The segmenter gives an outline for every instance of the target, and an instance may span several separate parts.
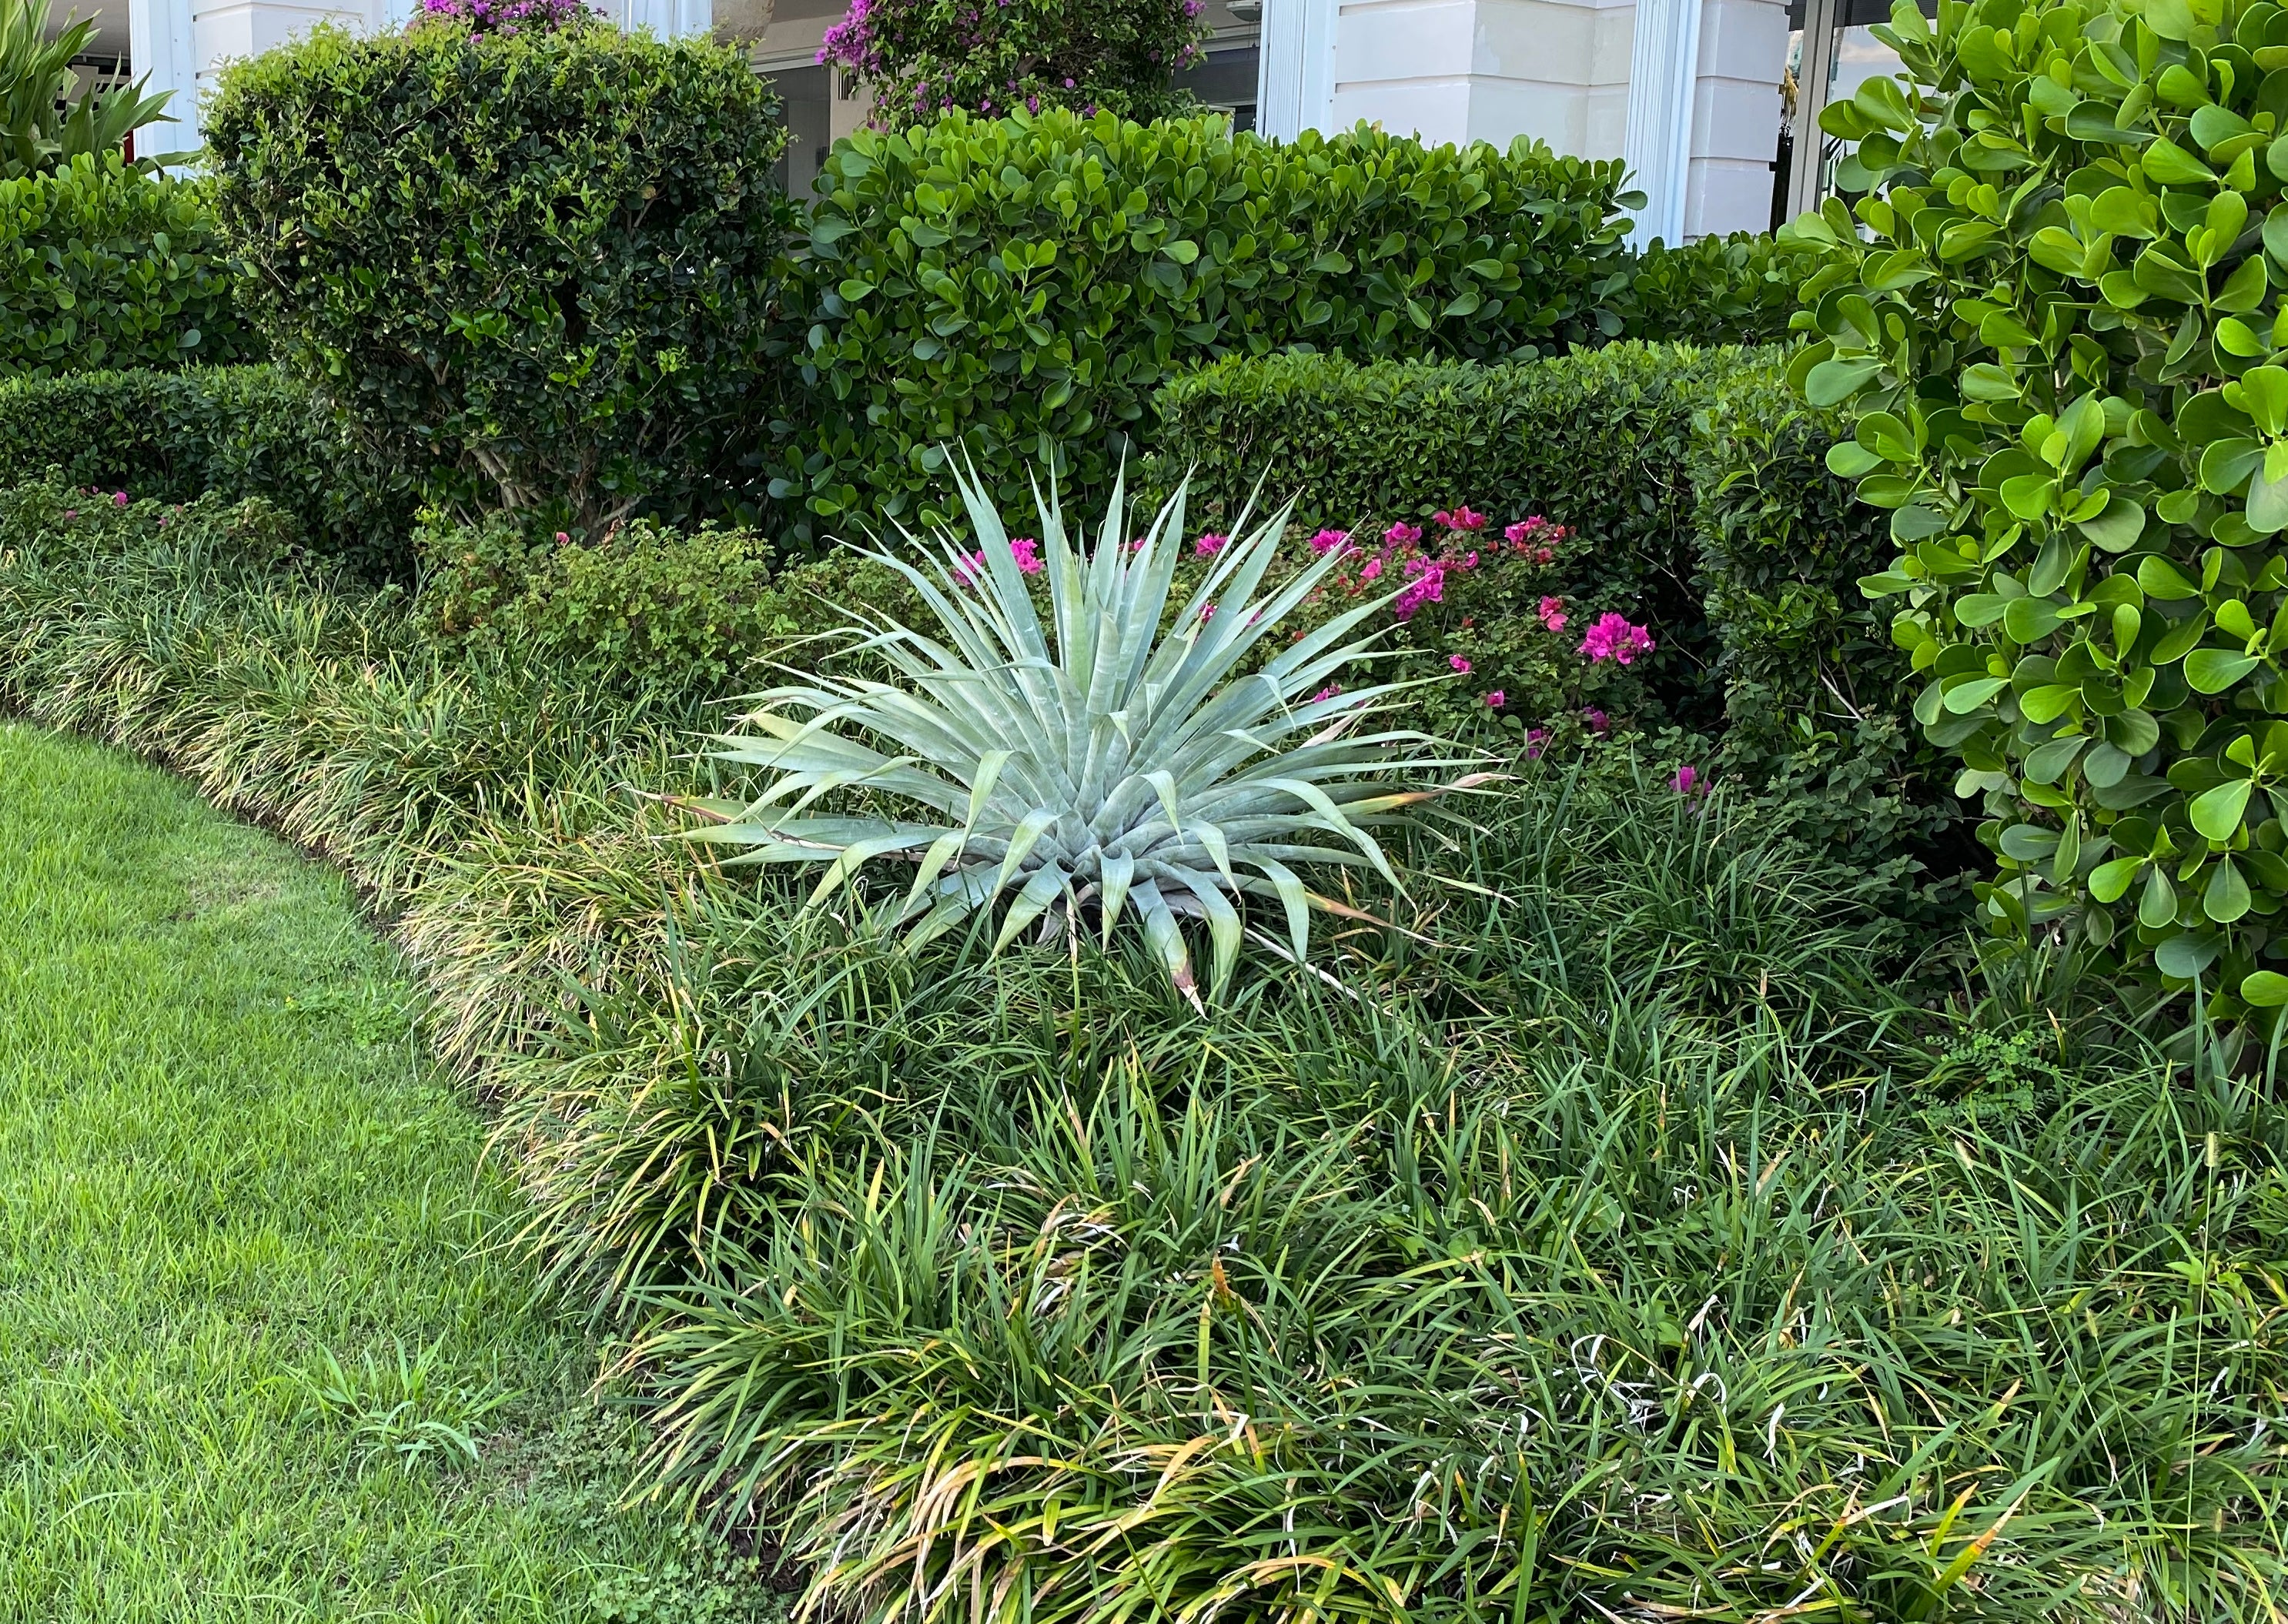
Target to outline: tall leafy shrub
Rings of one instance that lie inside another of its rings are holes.
[[[1617,334],[1628,263],[1616,208],[1623,166],[1559,157],[1537,144],[1432,147],[1366,129],[1275,144],[1209,117],[1146,124],[1057,112],[995,121],[954,113],[910,131],[859,132],[830,157],[807,235],[798,243],[786,296],[798,385],[780,422],[772,494],[794,506],[799,523],[856,513],[944,519],[941,447],[964,440],[997,499],[1029,502],[1029,466],[1038,462],[1071,483],[1105,488],[1158,385],[1186,362],[1299,345],[1356,356],[1513,357]]]
[[[1981,893],[1992,927],[2015,938],[2057,935],[2165,993],[2204,981],[2215,1011],[2288,1002],[2278,913],[2288,896],[2288,552],[2278,538],[2288,527],[2288,13],[2262,0],[1984,0],[1942,5],[1934,27],[1902,4],[1886,30],[1912,82],[1872,81],[1826,118],[1879,191],[1848,212],[1838,202],[1794,227],[1828,257],[1808,286],[1814,340],[1793,368],[1813,403],[1850,402],[1858,427],[1829,461],[1889,517],[1897,558],[1868,589],[1898,599],[1892,630],[1916,672],[1915,714],[1932,741],[1959,757],[1958,792],[1981,801],[1998,875]]]
[[[60,168],[0,181],[0,378],[49,376],[102,368],[166,367],[240,359],[258,346],[233,302],[230,270],[202,185],[139,171],[113,153],[99,159],[83,154]]]
[[[592,528],[644,503],[671,512],[728,499],[727,432],[753,410],[780,205],[765,179],[784,139],[773,98],[738,52],[708,44],[624,35],[600,24],[499,35],[441,21],[398,36],[364,39],[327,28],[230,69],[206,115],[221,219],[250,272],[247,306],[277,353],[374,452],[424,473],[435,495],[465,509],[542,510]]]

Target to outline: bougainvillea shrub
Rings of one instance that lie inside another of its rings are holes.
[[[2288,1001],[2288,941],[2273,923],[2288,895],[2288,330],[2279,291],[2287,283],[2288,13],[2261,0],[2070,0],[2042,5],[1944,4],[1934,26],[1903,4],[1886,30],[1911,81],[1873,80],[1824,120],[1831,133],[1855,141],[1855,176],[1876,190],[1850,211],[1836,202],[1792,229],[1827,262],[1806,285],[1813,340],[1792,369],[1814,405],[1849,401],[1858,426],[1829,461],[1889,517],[1898,559],[1866,588],[1899,599],[1893,637],[1912,657],[1918,721],[1960,761],[1957,793],[1981,802],[1998,873],[1979,893],[1992,928],[2009,937],[2054,936],[2157,992],[2205,985],[2214,1013]]]
[[[1170,86],[1173,74],[1197,60],[1206,36],[1203,0],[854,0],[845,19],[827,30],[818,60],[842,64],[872,84],[877,127],[892,128],[953,108],[991,116],[1021,107],[1036,114],[1049,106],[1150,121],[1196,110],[1196,100]]]

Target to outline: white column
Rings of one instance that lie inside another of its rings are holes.
[[[151,154],[195,149],[202,145],[196,107],[197,90],[192,0],[129,0],[129,45],[131,70],[137,78],[147,77],[149,91],[169,91],[174,93],[166,108],[166,120],[138,132],[138,150]]]
[[[1780,113],[1778,78],[1789,45],[1785,0],[1703,0],[1695,118],[1684,202],[1683,234],[1686,238],[1766,229],[1770,226]]]
[[[1560,153],[1604,158],[1619,156],[1628,73],[1629,0],[1342,0],[1334,24],[1333,79],[1327,116],[1331,128],[1347,128],[1362,120],[1434,143],[1486,141],[1504,147],[1520,135],[1545,141]]]
[[[647,28],[662,39],[711,36],[713,29],[711,0],[614,0],[615,20],[625,29]]]
[[[1257,128],[1263,135],[1291,140],[1304,129],[1329,130],[1335,79],[1336,44],[1340,0],[1263,0],[1259,55]]]
[[[1683,242],[1702,29],[1703,0],[1638,0],[1632,53],[1625,152],[1635,188],[1646,194],[1646,204],[1637,216],[1630,240],[1641,248],[1657,236],[1673,247]]]

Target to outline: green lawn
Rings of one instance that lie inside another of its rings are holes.
[[[344,881],[257,832],[225,821],[164,775],[87,744],[0,724],[0,1620],[28,1620],[737,1619],[762,1593],[721,1588],[692,1538],[663,1521],[616,1511],[626,1442],[584,1397],[591,1361],[576,1336],[528,1304],[516,1266],[472,1253],[512,1197],[478,1170],[484,1126],[446,1081],[424,1072],[393,955],[361,924]],[[476,1439],[471,1465],[444,1428]]]

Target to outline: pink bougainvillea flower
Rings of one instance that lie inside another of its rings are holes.
[[[1450,654],[1449,662],[1450,669],[1458,673],[1467,674],[1472,669],[1472,662],[1461,654]]]
[[[1219,533],[1204,532],[1195,540],[1195,551],[1198,556],[1208,557],[1219,553],[1228,543],[1228,536]]]
[[[563,531],[554,532],[554,540],[557,544],[561,545],[568,543],[570,539],[568,533]]]
[[[1672,788],[1679,794],[1688,796],[1704,794],[1707,788],[1706,779],[1696,767],[1688,764],[1680,767],[1670,781]]]
[[[1515,546],[1526,545],[1545,521],[1537,517],[1510,524],[1504,531],[1505,539]]]
[[[66,510],[62,516],[64,519],[68,520],[75,519],[77,515],[76,510]]]
[[[1584,709],[1581,714],[1587,725],[1596,733],[1602,734],[1609,731],[1610,725],[1609,717],[1602,709],[1592,707]]]
[[[1383,540],[1392,545],[1408,545],[1419,542],[1424,533],[1421,527],[1400,520],[1394,522],[1386,529]]]
[[[1349,541],[1348,532],[1330,527],[1322,529],[1310,538],[1308,545],[1315,554],[1323,555],[1339,548],[1347,546]]]
[[[1609,612],[1601,616],[1587,633],[1578,651],[1593,663],[1610,659],[1625,666],[1633,662],[1636,654],[1650,652],[1656,646],[1647,628],[1633,624],[1618,613]]]
[[[1013,537],[1008,542],[1012,557],[1021,573],[1027,574],[1041,573],[1045,568],[1045,561],[1039,554],[1037,539],[1029,537]]]
[[[1548,738],[1548,730],[1542,728],[1529,729],[1526,737],[1526,748],[1524,753],[1528,759],[1537,759],[1542,755]]]
[[[114,504],[118,507],[124,508],[130,504],[130,496],[123,489],[115,493],[113,498]]]
[[[1330,684],[1313,695],[1311,702],[1315,703],[1323,702],[1340,694],[1343,691],[1340,684]]]
[[[1373,582],[1381,574],[1383,568],[1383,561],[1379,557],[1368,559],[1359,574],[1361,581],[1366,582]]]
[[[1434,516],[1436,522],[1450,529],[1465,532],[1474,532],[1485,527],[1488,517],[1463,504],[1450,512],[1442,511]]]
[[[1545,628],[1553,633],[1561,632],[1568,622],[1568,617],[1563,611],[1563,598],[1556,596],[1545,596],[1541,598],[1537,611],[1538,616]]]
[[[1199,614],[1200,621],[1204,623],[1212,619],[1216,611],[1216,604],[1209,603],[1203,606]]]
[[[1394,600],[1392,606],[1394,615],[1400,620],[1409,619],[1426,603],[1442,600],[1444,566],[1437,561],[1418,559],[1410,561],[1407,569],[1410,581]]]
[[[1490,709],[1501,709],[1505,705],[1506,698],[1505,690],[1495,690],[1484,694],[1484,701]]]

